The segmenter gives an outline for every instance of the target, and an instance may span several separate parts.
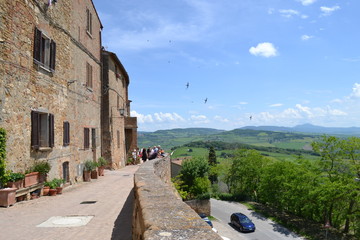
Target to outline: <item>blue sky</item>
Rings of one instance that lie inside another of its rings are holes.
[[[228,130],[250,125],[259,126],[263,125],[290,126],[307,123],[331,127],[341,127],[360,126],[360,61],[359,0],[173,0],[135,0],[127,1],[93,0],[104,27],[102,35],[103,46],[109,51],[116,53],[130,76],[129,97],[132,101],[131,115],[138,118],[138,131],[153,131],[161,129],[204,127]]]

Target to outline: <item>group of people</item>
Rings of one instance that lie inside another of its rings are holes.
[[[163,157],[164,155],[164,151],[160,146],[156,146],[147,148],[143,148],[135,154],[133,152],[133,156],[136,155],[144,162],[148,160],[152,160],[157,158],[159,157]]]

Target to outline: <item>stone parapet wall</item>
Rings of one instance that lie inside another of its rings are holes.
[[[134,179],[134,192],[135,198],[134,203],[133,226],[133,235],[132,239],[137,240],[160,240],[181,239],[204,240],[208,239],[217,240],[223,239],[219,235],[212,231],[208,224],[203,221],[195,212],[174,193],[174,189],[170,180],[170,157],[157,159],[143,163],[135,174]]]

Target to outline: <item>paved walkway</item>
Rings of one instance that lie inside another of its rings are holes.
[[[52,197],[48,196],[44,196],[37,199],[17,203],[13,206],[6,208],[0,207],[0,239],[13,240],[77,240],[131,240],[131,229],[133,209],[133,176],[139,166],[128,166],[120,170],[113,171],[105,170],[105,176],[101,177],[88,183],[81,183],[68,187],[63,190],[63,194]],[[54,219],[50,225],[45,223],[49,218],[57,216],[67,218],[63,219]],[[84,223],[81,217],[85,217],[86,220],[90,220],[86,225],[75,227],[69,226]],[[46,227],[37,226],[41,224]]]

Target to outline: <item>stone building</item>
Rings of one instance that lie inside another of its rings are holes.
[[[130,117],[130,104],[131,102],[128,98],[128,92],[129,78],[125,69],[115,53],[103,50],[102,53],[103,74],[102,79],[102,83],[104,90],[102,98],[101,118],[102,152],[102,156],[109,162],[109,166],[114,169],[125,166],[127,159],[131,153],[132,149],[136,148],[137,144],[137,119],[134,117]]]
[[[92,1],[88,0],[63,0],[59,1],[37,0],[7,0],[0,3],[0,126],[7,131],[7,168],[16,171],[23,172],[30,168],[36,161],[46,161],[50,163],[51,167],[49,178],[65,178],[68,182],[81,180],[84,160],[95,160],[101,156],[100,114],[101,106],[101,33],[102,25]]]

